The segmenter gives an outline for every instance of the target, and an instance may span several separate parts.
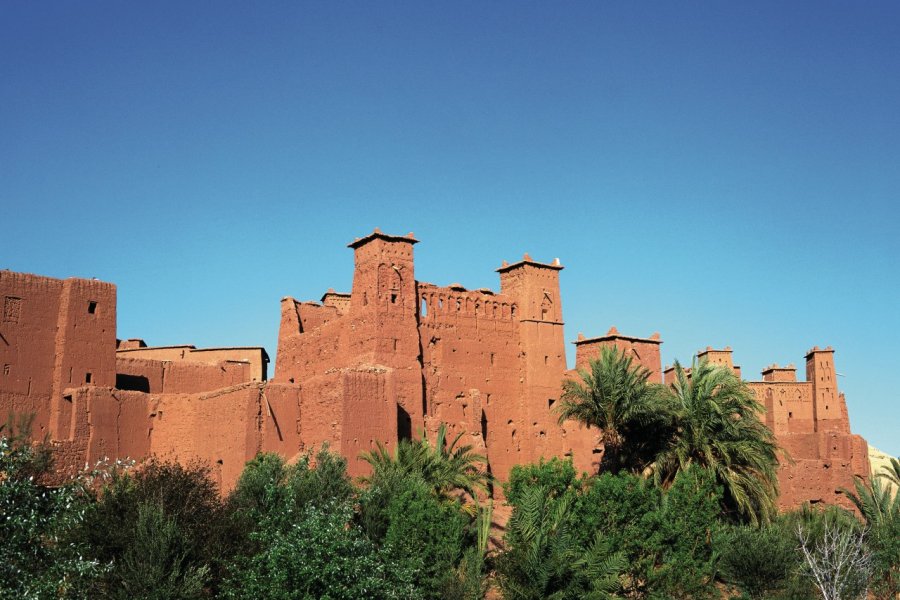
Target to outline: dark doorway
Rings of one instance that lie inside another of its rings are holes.
[[[398,440],[410,440],[412,436],[412,427],[411,418],[407,411],[403,407],[398,404],[397,407],[397,430]]]
[[[148,378],[144,376],[116,373],[116,388],[120,390],[126,390],[150,393],[150,387]]]

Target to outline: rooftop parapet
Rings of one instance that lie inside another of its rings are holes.
[[[412,244],[419,243],[412,232],[409,233],[405,236],[396,236],[382,233],[379,228],[375,228],[372,233],[360,238],[354,238],[356,239],[347,246],[350,248],[356,249],[374,239],[381,239],[386,241],[399,242],[406,242]]]
[[[806,352],[805,357],[806,358],[816,353],[828,352],[834,353],[832,346],[828,346],[822,349],[817,346],[815,346]]]
[[[663,344],[659,332],[654,332],[650,337],[645,338],[630,336],[620,334],[616,327],[612,326],[604,336],[586,338],[583,333],[579,333],[577,339],[572,343],[576,345],[588,344],[619,339],[635,342],[639,342],[655,344]]]
[[[557,270],[561,270],[564,268],[560,263],[559,258],[555,258],[552,263],[543,263],[533,260],[528,253],[525,253],[520,261],[510,264],[505,261],[503,261],[500,267],[496,269],[496,272],[501,273],[526,265],[532,266],[540,268],[545,268]]]
[[[786,366],[782,367],[775,363],[764,368],[761,373],[764,381],[769,382],[796,382],[796,368],[794,364],[790,364]]]
[[[328,288],[328,290],[320,297],[320,302],[325,303],[327,298],[351,298],[351,293],[337,292],[332,288]]]

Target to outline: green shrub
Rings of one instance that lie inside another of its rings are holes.
[[[672,486],[663,497],[660,520],[662,539],[661,563],[654,574],[654,589],[668,598],[707,598],[718,595],[714,583],[716,561],[713,552],[713,539],[717,536],[721,526],[719,521],[723,487],[717,484],[715,474],[708,470],[696,466],[692,466],[677,475]]]
[[[75,537],[87,550],[91,558],[113,566],[102,580],[98,581],[94,594],[128,598],[132,589],[148,589],[151,580],[139,571],[163,572],[177,561],[180,576],[175,577],[192,579],[202,573],[211,585],[204,592],[213,593],[226,563],[237,549],[240,539],[234,532],[216,485],[210,477],[208,468],[200,463],[185,466],[174,462],[164,462],[153,459],[131,472],[113,472],[109,481],[99,492],[94,503],[89,506]],[[144,561],[140,569],[123,568],[123,563],[128,557]],[[150,521],[166,525],[158,533],[147,526]],[[151,565],[147,560],[162,559],[162,564]]]
[[[465,528],[469,519],[464,516],[457,501],[441,502],[431,491],[425,482],[410,478],[401,489],[394,491],[387,508],[389,524],[384,539],[384,546],[395,560],[413,572],[415,585],[427,597],[438,597],[442,589],[451,585],[456,576],[455,569],[462,557],[465,541]]]
[[[115,559],[118,583],[108,590],[108,597],[123,600],[138,598],[145,600],[187,600],[201,598],[209,578],[209,566],[192,559],[192,554],[196,551],[174,518],[165,515],[161,505],[156,503],[141,503],[137,510],[137,519],[133,529],[133,539],[126,547],[122,556]]]
[[[546,488],[532,485],[523,487],[506,528],[504,539],[505,549],[497,558],[496,565],[500,586],[506,600],[536,600],[551,597],[574,597],[573,585],[574,563],[579,554],[570,532],[570,511],[573,498],[571,494],[556,495]]]
[[[758,528],[751,526],[735,526],[722,535],[718,544],[721,549],[721,571],[725,580],[739,588],[750,600],[758,600],[769,598],[783,590],[787,586],[792,574],[799,566],[796,554],[796,543],[793,535],[776,524]]]
[[[542,458],[538,464],[515,465],[510,473],[508,482],[503,485],[504,493],[509,504],[516,505],[520,503],[523,497],[525,489],[531,487],[541,487],[549,494],[557,497],[567,493],[575,492],[581,483],[570,458],[565,460],[554,457],[547,461]]]
[[[662,517],[661,513],[662,493],[655,485],[641,477],[623,472],[616,475],[604,474],[590,479],[575,503],[573,518],[573,534],[579,548],[586,549],[596,542],[595,538],[598,532],[603,535],[600,541],[607,555],[621,552],[627,561],[622,593],[634,597],[642,597],[649,593],[651,583],[663,549]]]
[[[385,550],[380,550],[356,528],[349,525],[353,508],[345,502],[322,506],[308,506],[287,529],[263,527],[252,535],[263,550],[253,555],[238,560],[225,583],[223,598],[254,600],[288,600],[328,598],[333,600],[380,599],[412,599],[421,597],[412,586],[412,575],[403,564],[392,560]]]
[[[86,589],[94,579],[102,575],[104,568],[97,562],[84,557],[85,546],[71,539],[71,532],[78,528],[88,501],[80,486],[73,482],[60,487],[48,487],[39,482],[48,474],[51,464],[48,451],[41,446],[35,446],[23,435],[3,436],[4,427],[0,425],[0,598],[20,599],[39,598],[80,598],[86,595]]]
[[[263,522],[277,521],[281,527],[288,527],[310,506],[319,506],[350,500],[356,492],[346,472],[346,459],[328,450],[324,445],[314,456],[310,453],[303,455],[295,465],[287,465],[279,455],[271,453],[262,453],[247,463],[227,503],[237,528],[247,535],[258,528]]]

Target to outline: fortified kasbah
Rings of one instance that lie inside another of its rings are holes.
[[[32,437],[51,440],[60,476],[69,475],[103,458],[141,459],[151,455],[207,462],[223,491],[233,487],[246,462],[260,452],[276,452],[291,459],[326,442],[348,459],[351,475],[364,475],[367,465],[358,456],[379,441],[390,447],[400,439],[425,433],[431,438],[442,422],[488,458],[490,473],[503,482],[514,465],[553,456],[571,457],[578,470],[597,470],[602,452],[599,431],[571,423],[559,426],[555,407],[564,379],[575,374],[566,364],[559,260],[544,264],[529,257],[499,267],[500,291],[439,286],[415,280],[414,235],[389,235],[376,231],[351,243],[355,262],[351,292],[326,291],[318,303],[283,297],[274,376],[268,380],[268,355],[262,347],[198,348],[189,345],[148,347],[141,339],[116,339],[116,288],[112,283],[74,278],[64,280],[0,270],[0,367],[0,414],[34,415]],[[868,477],[867,441],[851,432],[845,400],[837,385],[833,348],[812,347],[805,355],[805,381],[798,380],[795,366],[770,365],[750,386],[766,410],[764,418],[789,456],[779,470],[782,509],[806,503],[839,503],[841,487],[852,487],[853,475]],[[584,366],[606,346],[618,346],[649,370],[653,382],[671,381],[672,370],[661,367],[659,333],[644,337],[623,334],[612,328],[603,335],[576,339],[576,368]],[[698,356],[741,372],[732,360],[732,349],[705,349]]]

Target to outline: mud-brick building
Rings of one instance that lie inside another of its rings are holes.
[[[224,489],[233,485],[245,462],[260,451],[274,451],[289,458],[325,443],[348,458],[351,474],[362,475],[367,465],[358,456],[379,441],[391,447],[398,439],[433,433],[442,422],[487,456],[492,473],[503,481],[513,465],[553,456],[571,456],[578,469],[596,470],[602,451],[599,432],[574,423],[558,424],[555,408],[565,378],[573,375],[566,363],[558,259],[545,264],[529,257],[498,267],[499,290],[470,290],[459,284],[440,286],[415,279],[414,236],[387,235],[378,230],[349,244],[354,256],[353,286],[349,292],[327,291],[318,302],[283,298],[274,378],[267,381],[268,357],[262,347],[198,349],[190,345],[148,347],[140,340],[115,340],[116,287],[107,283],[77,279],[60,280],[0,271],[0,416],[12,412],[35,414],[34,435],[50,437],[57,450],[62,471],[70,471],[105,456],[142,458],[151,454],[208,462]],[[806,381],[797,381],[794,367],[769,366],[751,387],[767,410],[765,420],[792,458],[781,467],[782,506],[839,501],[836,490],[851,485],[853,475],[868,475],[867,443],[850,432],[846,403],[837,388],[832,349],[808,352]],[[576,338],[576,367],[583,367],[607,345],[615,345],[650,370],[653,382],[671,381],[671,371],[661,369],[659,333],[644,338],[625,335],[612,328],[604,336]],[[734,369],[731,350],[706,349],[698,356]]]

